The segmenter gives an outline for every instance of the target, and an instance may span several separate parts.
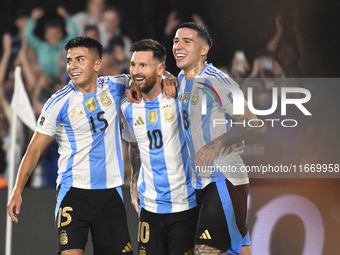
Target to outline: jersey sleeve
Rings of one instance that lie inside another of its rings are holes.
[[[57,114],[55,110],[53,110],[48,113],[46,111],[42,110],[37,122],[37,126],[36,131],[43,134],[50,136],[51,136],[55,135],[57,128],[56,120],[58,113]]]
[[[127,87],[128,87],[131,81],[130,75],[122,74],[118,75],[112,76],[107,76],[99,77],[99,82],[107,83],[110,86],[115,86],[115,87],[119,92],[121,97],[122,96],[123,96]]]
[[[242,92],[238,85],[234,80],[230,79],[228,79],[228,84],[224,84],[223,86],[216,86],[215,88],[220,98],[222,103],[222,107],[221,107],[228,115],[233,116],[234,114],[233,115],[234,98],[240,98],[242,95],[243,105],[245,106],[247,105],[247,101],[246,101]],[[239,93],[236,96],[235,92],[235,88],[236,89],[236,93]]]
[[[63,118],[67,112],[67,107],[68,107],[70,87],[66,86],[61,90],[60,90],[49,99],[48,99],[43,108],[37,122],[37,126],[36,130],[37,132],[51,136],[55,135],[58,127],[61,122],[63,122]]]
[[[125,140],[129,142],[137,142],[134,135],[132,130],[128,122],[127,118],[129,118],[129,116],[126,116],[125,109],[126,111],[126,104],[127,102],[124,103],[125,100],[123,100],[121,106],[121,115],[120,113],[121,118],[121,122],[122,138]]]

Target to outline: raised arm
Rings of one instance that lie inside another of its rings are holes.
[[[1,87],[3,83],[4,82],[8,65],[11,53],[11,37],[9,33],[5,33],[3,36],[3,52],[0,63],[0,83]]]
[[[27,83],[29,92],[32,93],[32,91],[34,88],[36,84],[36,79],[34,74],[31,68],[27,58],[27,40],[23,39],[22,42],[22,46],[19,52],[18,57],[19,64],[21,65],[23,73],[24,73]]]
[[[268,43],[266,47],[266,48],[268,51],[276,53],[279,44],[281,40],[283,35],[283,30],[284,32],[281,22],[282,19],[280,14],[278,14],[275,21],[276,21],[276,29],[277,27],[276,33],[273,37]]]
[[[32,10],[31,17],[27,22],[24,32],[24,34],[28,42],[35,50],[39,50],[39,49],[44,42],[34,35],[34,30],[36,26],[37,20],[41,18],[45,13],[43,9],[39,8],[36,8]]]
[[[71,39],[77,36],[78,34],[78,29],[75,23],[70,16],[70,15],[67,11],[63,6],[59,6],[56,11],[65,21],[67,26],[70,27],[71,31],[65,38],[62,43],[63,44],[64,44]]]
[[[20,164],[14,189],[10,200],[7,206],[8,213],[12,220],[17,223],[18,221],[17,215],[20,213],[20,209],[22,202],[22,197],[21,195],[26,183],[35,167],[40,157],[42,152],[47,145],[52,141],[52,137],[36,132],[35,132],[33,136],[25,154]],[[13,212],[15,207],[15,213]]]
[[[129,145],[129,151],[131,166],[131,181],[130,188],[131,198],[131,202],[135,209],[138,214],[139,212],[139,207],[140,207],[139,203],[139,199],[137,187],[138,178],[141,166],[140,153],[137,142],[130,142]]]

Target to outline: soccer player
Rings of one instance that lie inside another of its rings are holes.
[[[134,43],[130,49],[133,53],[130,63],[130,74],[137,91],[141,92],[143,99],[140,104],[130,103],[123,99],[121,106],[123,128],[122,137],[130,143],[130,158],[133,172],[131,188],[132,204],[140,215],[138,238],[139,254],[158,255],[170,254],[174,255],[183,254],[193,254],[194,243],[197,220],[197,213],[195,193],[190,181],[189,155],[185,143],[179,112],[178,98],[167,98],[162,95],[161,77],[165,69],[166,49],[161,45],[152,39],[146,39]],[[137,191],[137,179],[138,180],[138,193]],[[140,209],[138,200],[139,193]]]
[[[53,135],[57,138],[59,149],[58,176],[57,181],[58,193],[55,217],[59,238],[59,252],[63,255],[83,255],[89,231],[91,231],[94,254],[100,255],[107,254],[133,254],[129,236],[126,215],[121,188],[124,179],[123,175],[124,171],[119,128],[119,112],[120,100],[126,89],[129,79],[128,75],[122,75],[97,78],[97,74],[101,67],[102,45],[94,39],[83,37],[77,37],[69,41],[65,46],[67,54],[67,71],[71,79],[69,84],[52,96],[46,103],[38,120],[37,127],[20,166],[16,182],[12,196],[8,204],[8,213],[14,222],[18,222],[17,214],[19,214],[22,201],[21,193],[43,150]]]
[[[182,69],[178,77],[179,86],[178,90],[179,104],[183,128],[190,155],[190,166],[195,173],[192,184],[195,188],[199,213],[195,243],[195,254],[220,254],[224,252],[230,254],[251,254],[250,240],[246,222],[248,186],[249,181],[246,173],[240,173],[241,168],[244,164],[240,156],[228,146],[242,140],[252,132],[254,128],[247,126],[248,120],[257,118],[249,110],[244,99],[244,115],[233,115],[233,95],[232,91],[234,86],[238,86],[228,75],[223,73],[211,64],[207,64],[207,55],[212,45],[212,40],[206,28],[194,22],[180,24],[173,41],[173,53],[178,67]],[[232,117],[239,124],[231,126]],[[226,120],[221,124],[215,125],[217,120]],[[235,169],[235,173],[228,171],[228,167]],[[254,121],[251,125],[256,126],[258,122]]]

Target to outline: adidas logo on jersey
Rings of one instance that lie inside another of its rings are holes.
[[[121,251],[124,253],[129,252],[133,250],[132,245],[131,246],[130,242],[128,242],[126,247]]]
[[[76,107],[74,111],[72,112],[71,117],[79,116],[80,115],[84,114],[80,109]]]
[[[145,123],[140,115],[137,120],[134,124],[134,126],[141,125],[145,125]]]
[[[201,235],[199,238],[200,239],[212,239],[208,231],[209,230],[205,230]]]

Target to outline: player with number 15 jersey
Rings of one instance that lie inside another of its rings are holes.
[[[59,145],[59,152],[60,156],[58,164],[58,175],[57,184],[84,189],[104,189],[117,187],[123,184],[124,176],[124,168],[121,149],[121,143],[118,119],[119,105],[120,99],[124,92],[129,81],[129,76],[125,75],[100,77],[97,82],[97,91],[93,93],[82,93],[77,90],[72,81],[66,86],[50,98],[46,103],[38,120],[37,132],[51,136],[56,135],[57,141]]]

